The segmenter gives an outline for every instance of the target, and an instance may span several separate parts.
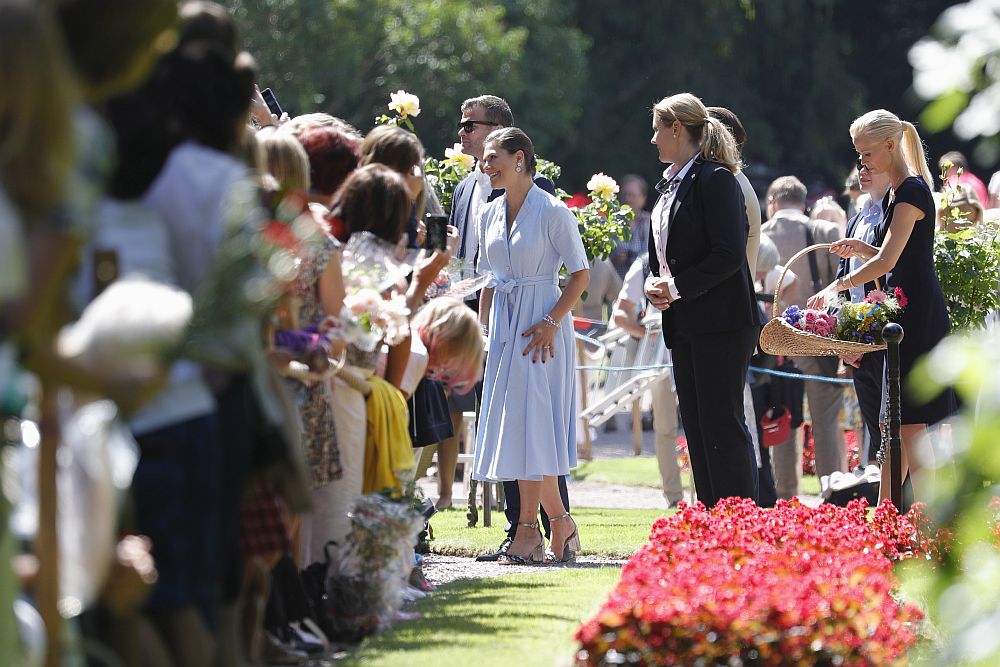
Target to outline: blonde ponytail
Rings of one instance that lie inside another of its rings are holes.
[[[736,142],[728,128],[715,118],[710,117],[707,109],[699,98],[690,93],[679,93],[661,100],[653,107],[653,115],[661,126],[668,127],[676,120],[680,122],[700,148],[703,159],[721,163],[735,174],[740,168],[740,155]]]
[[[707,117],[701,147],[702,156],[707,160],[715,161],[724,165],[734,174],[742,168],[739,150],[730,130],[718,120],[712,117]]]
[[[927,162],[926,155],[923,143],[914,125],[907,121],[902,121],[903,128],[902,145],[905,160],[909,168],[921,176],[933,192],[934,186],[934,179]]]

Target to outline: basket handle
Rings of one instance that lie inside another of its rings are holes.
[[[781,302],[780,299],[782,284],[787,272],[794,263],[803,256],[811,252],[822,249],[830,249],[835,244],[826,243],[821,244],[817,244],[804,248],[793,255],[785,265],[776,283],[775,289],[774,300],[772,307],[772,318],[778,318],[778,309]],[[881,283],[877,277],[874,281],[877,288],[881,290]]]

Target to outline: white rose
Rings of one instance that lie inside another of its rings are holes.
[[[475,158],[462,152],[462,145],[456,142],[452,148],[445,149],[445,153],[446,161],[464,166],[467,169],[472,169],[475,163]]]
[[[390,94],[390,103],[387,105],[389,109],[398,113],[402,118],[415,117],[420,114],[420,103],[419,99],[416,95],[410,94],[402,90]]]
[[[607,200],[613,198],[619,191],[619,187],[616,181],[612,178],[603,173],[599,173],[593,175],[586,185],[594,196]]]

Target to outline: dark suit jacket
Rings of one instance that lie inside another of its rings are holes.
[[[449,223],[457,228],[459,233],[458,258],[472,260],[476,258],[464,258],[465,238],[468,233],[476,233],[477,227],[477,222],[470,219],[471,204],[472,196],[474,192],[475,178],[471,173],[457,185],[453,194]],[[535,184],[550,194],[555,195],[555,188],[552,182],[544,176],[536,175],[534,179]],[[504,189],[494,189],[487,200],[492,201],[504,193]]]
[[[726,332],[762,324],[746,259],[746,246],[749,227],[741,190],[732,173],[723,165],[697,158],[679,186],[668,225],[669,232],[665,254],[680,297],[663,314],[663,335],[668,348],[677,338],[692,339],[701,334]],[[649,236],[649,258],[651,274],[661,276],[653,232]],[[661,193],[667,182],[662,180],[656,187]]]

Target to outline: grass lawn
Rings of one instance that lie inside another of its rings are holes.
[[[572,635],[579,623],[597,610],[619,578],[620,570],[614,567],[554,568],[546,572],[478,580],[461,580],[442,586],[412,609],[422,615],[421,620],[399,623],[386,633],[367,640],[359,651],[340,664],[374,666],[441,667],[455,665],[474,665],[478,667],[528,667],[568,664],[574,655],[575,645]]]
[[[627,558],[647,541],[652,523],[659,517],[672,515],[676,510],[605,509],[593,508],[581,508],[573,511],[573,516],[579,527],[582,546],[581,555],[598,555],[611,558]],[[446,555],[475,556],[493,552],[502,540],[505,519],[502,512],[493,513],[493,527],[483,528],[480,514],[480,523],[475,528],[468,528],[464,509],[450,509],[436,514],[430,521],[435,538],[429,543],[432,552]]]
[[[628,486],[660,488],[661,481],[655,456],[642,455],[619,458],[597,459],[582,462],[571,472],[573,479]],[[820,495],[819,478],[814,475],[803,475],[800,485],[800,493],[804,495]],[[690,473],[682,473],[682,480],[686,488],[693,488]]]

